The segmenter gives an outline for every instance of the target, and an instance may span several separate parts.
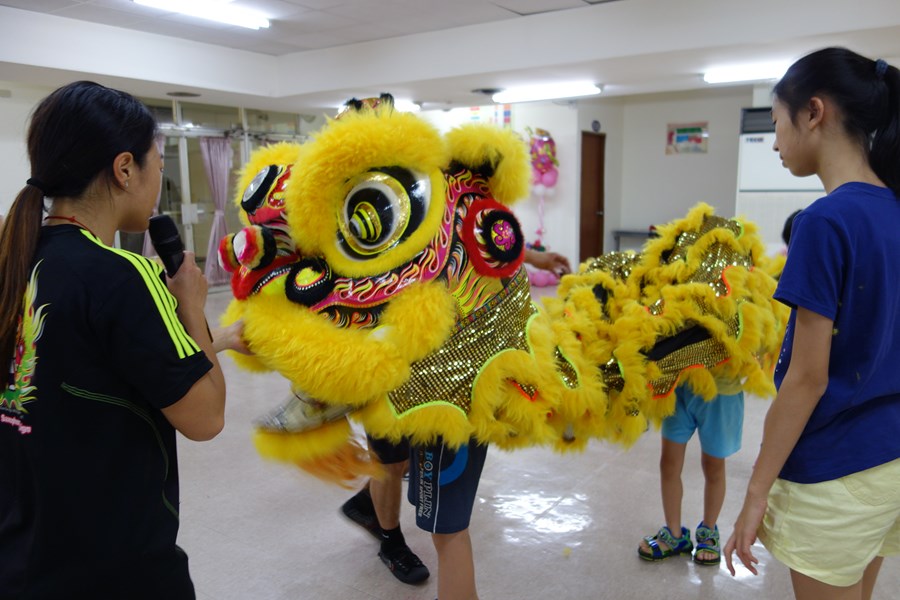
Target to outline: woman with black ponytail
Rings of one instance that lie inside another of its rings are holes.
[[[175,545],[179,505],[175,429],[194,440],[212,439],[223,427],[225,384],[204,319],[207,284],[190,252],[175,275],[167,279],[154,261],[113,247],[115,231],[140,232],[146,230],[161,184],[162,158],[155,142],[156,122],[146,107],[130,95],[88,81],[61,87],[39,103],[33,114],[26,139],[32,174],[11,207],[0,235],[0,370],[4,375],[0,398],[0,598],[120,598],[187,599],[195,597],[184,552]],[[233,330],[218,345],[236,345]]]
[[[900,71],[883,60],[873,60],[842,48],[829,48],[812,53],[794,63],[775,87],[772,114],[776,129],[775,151],[795,176],[818,175],[828,193],[798,214],[792,224],[790,251],[774,297],[793,308],[775,374],[778,393],[767,414],[760,451],[734,531],[725,548],[727,564],[733,575],[732,551],[754,575],[757,561],[750,548],[758,536],[772,555],[789,567],[797,599],[845,598],[869,600],[884,556],[900,554],[900,198]]]

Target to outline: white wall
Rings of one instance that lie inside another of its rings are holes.
[[[52,90],[32,87],[16,83],[0,81],[0,90],[9,91],[9,97],[4,93],[0,93],[0,214],[6,214],[15,198],[31,175],[25,140],[30,113],[37,102]]]
[[[558,180],[555,187],[547,190],[543,197],[543,235],[540,240],[547,249],[560,253],[567,257],[572,265],[577,264],[579,235],[580,173],[580,134],[578,128],[578,110],[574,104],[564,103],[539,102],[513,105],[512,114],[512,126],[528,140],[526,128],[543,129],[551,135],[556,145],[556,155],[558,162]],[[514,207],[527,242],[535,242],[540,224],[539,211],[541,200],[538,190],[533,189],[531,196],[518,202]]]
[[[636,97],[628,100],[624,109],[623,166],[621,219],[618,226],[608,223],[612,229],[645,229],[652,224],[664,223],[683,216],[698,202],[705,202],[714,207],[717,214],[727,217],[734,216],[741,108],[752,106],[753,98],[750,85],[699,91]],[[709,130],[707,154],[665,154],[667,124],[672,123],[688,123],[706,120]]]
[[[578,256],[578,211],[579,207],[580,135],[578,127],[578,108],[572,103],[535,102],[512,105],[510,124],[512,129],[528,140],[527,128],[542,129],[549,132],[556,144],[559,176],[557,184],[544,195],[543,235],[540,240],[546,248],[564,254],[574,265]],[[540,197],[534,189],[531,195],[518,201],[512,207],[520,223],[526,242],[532,243],[537,240],[537,233],[540,223]],[[443,132],[470,121],[471,114],[469,109],[455,109],[450,111],[426,111],[420,114]],[[479,107],[479,114],[489,118],[494,110],[493,106]]]
[[[600,132],[606,134],[604,191],[605,205],[604,250],[614,250],[612,231],[616,229],[646,229],[651,225],[681,218],[698,202],[708,202],[721,216],[734,217],[741,109],[752,105],[754,99],[751,85],[686,92],[629,97],[596,98],[572,103],[539,102],[512,105],[512,127],[524,135],[526,127],[548,129],[556,142],[560,178],[553,195],[544,201],[544,245],[565,255],[575,264],[579,253],[581,131],[591,131],[592,120],[600,121]],[[665,155],[667,124],[706,121],[709,125],[708,153],[695,155]],[[538,222],[537,198],[533,197],[515,206],[527,239],[533,241]]]
[[[591,131],[591,122],[597,120],[606,136],[605,157],[605,252],[615,249],[612,231],[618,229],[645,230],[652,224],[663,223],[684,216],[690,208],[701,201],[711,204],[721,216],[734,216],[741,109],[751,106],[754,100],[752,87],[740,86],[687,92],[627,97],[600,98],[579,101],[578,131]],[[667,124],[706,121],[709,125],[708,153],[697,155],[665,155]],[[623,240],[622,249],[639,246],[641,240]]]

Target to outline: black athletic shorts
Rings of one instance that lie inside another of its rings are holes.
[[[408,442],[405,438],[396,445],[388,440],[381,438],[375,438],[367,434],[367,438],[370,450],[376,455],[382,464],[394,464],[404,462],[410,458],[410,447]]]

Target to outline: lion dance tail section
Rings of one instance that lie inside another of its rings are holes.
[[[611,253],[585,262],[577,273],[563,278],[556,297],[545,300],[549,320],[576,339],[585,363],[595,365],[591,376],[599,378],[608,399],[603,423],[579,427],[577,421],[570,426],[584,438],[597,437],[629,445],[651,424],[658,426],[662,419],[674,412],[674,388],[684,382],[706,399],[743,390],[762,396],[774,395],[772,375],[789,311],[772,299],[780,263],[767,257],[752,224],[715,216],[710,206],[700,204],[686,218],[658,228],[659,236],[646,244],[642,253]]]

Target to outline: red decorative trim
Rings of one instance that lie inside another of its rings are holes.
[[[295,262],[299,259],[298,255],[294,254],[276,258],[269,267],[263,270],[252,270],[242,266],[233,273],[231,283],[233,294],[237,300],[243,300],[252,295],[257,284],[264,278],[270,275],[275,270]]]
[[[509,262],[500,262],[488,252],[481,226],[484,214],[494,211],[501,211],[509,216],[510,220],[515,221],[515,218],[508,208],[493,199],[481,199],[473,202],[470,207],[463,223],[461,234],[461,238],[470,261],[478,274],[485,276],[503,278],[510,277],[518,271],[524,259],[524,243],[521,244],[521,249],[515,259]]]

